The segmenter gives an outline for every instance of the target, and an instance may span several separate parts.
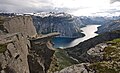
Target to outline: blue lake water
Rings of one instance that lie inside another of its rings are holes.
[[[88,26],[82,28],[80,29],[84,32],[81,32],[85,34],[85,36],[84,37],[75,39],[75,38],[59,37],[52,38],[54,39],[52,40],[54,44],[54,47],[57,48],[63,48],[61,49],[75,46],[81,42],[82,42],[89,39],[98,35],[99,34],[95,33],[98,29],[96,28],[100,26],[101,25],[86,25]]]

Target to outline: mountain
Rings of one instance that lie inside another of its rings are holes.
[[[116,20],[113,20],[109,22],[108,22],[103,25],[99,27],[97,33],[102,34],[100,33],[110,32],[114,30],[120,30],[120,19]]]
[[[84,25],[79,18],[66,13],[54,13],[50,12],[52,13],[42,13],[34,14],[33,17],[34,24],[36,28],[38,33],[47,34],[45,33],[57,32],[61,33],[60,36],[61,37],[68,37],[72,38],[70,37],[74,38],[81,37],[85,36],[81,33],[81,29],[80,28]]]
[[[105,24],[104,23],[109,21],[110,19],[107,17],[99,17],[95,16],[97,17],[92,16],[94,17],[90,16],[81,16],[79,17],[83,24],[90,25],[96,24],[99,25]]]
[[[119,20],[120,18],[120,16],[113,16],[109,17],[105,16],[104,17],[98,16],[80,16],[79,18],[82,22],[84,25],[91,25],[95,24],[100,25],[105,25],[105,24],[115,20]]]

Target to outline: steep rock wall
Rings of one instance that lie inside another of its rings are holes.
[[[23,33],[25,35],[31,36],[35,36],[37,34],[36,31],[35,26],[34,28],[33,22],[31,16],[19,16],[10,18],[6,21],[5,21],[3,25],[4,27],[8,32],[9,33],[17,33],[15,32]]]
[[[35,38],[30,40],[31,44],[31,48],[29,50],[28,60],[30,71],[30,73],[47,73],[48,68],[49,69],[52,59],[53,55],[55,51],[53,50],[55,50],[52,46],[51,42],[50,41],[52,38],[53,37],[56,35],[60,34],[58,33],[52,33],[50,34],[44,35],[40,37]]]

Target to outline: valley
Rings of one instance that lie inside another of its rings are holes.
[[[53,13],[49,12],[51,13],[39,13],[25,14],[5,13],[1,13],[0,16],[0,68],[0,72],[3,73],[56,73],[109,73],[119,73],[120,71],[120,55],[119,57],[120,49],[120,21],[119,16],[117,17],[79,17],[75,16],[65,13]],[[91,23],[97,23],[96,25]]]

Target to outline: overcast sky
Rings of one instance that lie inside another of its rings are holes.
[[[50,11],[59,12],[65,12],[70,13],[74,15],[80,16],[81,15],[103,15],[101,16],[108,15],[106,16],[115,15],[120,15],[120,2],[119,2],[120,0],[0,0],[0,12],[11,12],[22,13],[41,12],[41,11],[46,12],[52,12]]]

